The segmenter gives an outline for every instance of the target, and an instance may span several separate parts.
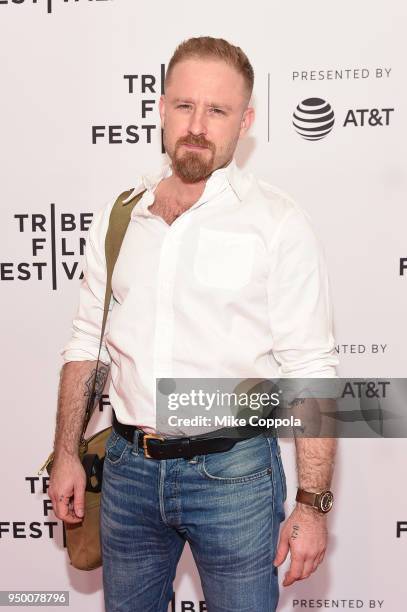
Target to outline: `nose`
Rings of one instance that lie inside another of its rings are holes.
[[[194,135],[206,134],[207,130],[205,116],[203,111],[195,108],[190,116],[189,128],[189,132]]]

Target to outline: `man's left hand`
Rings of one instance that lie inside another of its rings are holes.
[[[289,551],[291,555],[291,563],[282,583],[283,586],[288,586],[299,580],[307,578],[315,571],[323,559],[327,544],[327,537],[326,516],[313,509],[302,504],[298,504],[286,521],[281,531],[277,552],[274,562],[274,566],[280,566],[286,558]]]

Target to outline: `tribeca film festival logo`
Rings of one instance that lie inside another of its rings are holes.
[[[307,98],[298,104],[293,114],[293,125],[296,132],[306,140],[311,141],[321,140],[329,134],[334,126],[335,120],[334,112],[332,107],[328,102],[321,98]],[[341,127],[382,127],[390,125],[391,115],[395,109],[389,107],[387,108],[362,108],[350,109],[346,111],[346,115],[341,123]]]
[[[161,63],[159,73],[127,74],[122,75],[127,95],[136,96],[139,104],[139,116],[136,123],[125,125],[121,124],[105,125],[92,125],[92,144],[106,143],[111,144],[121,144],[125,143],[134,144],[140,143],[145,144],[151,144],[153,135],[161,126],[149,118],[157,117],[157,104],[159,96],[164,93],[165,65]],[[162,143],[162,153],[164,151]]]
[[[52,503],[50,499],[46,497],[49,484],[49,477],[27,476],[24,478],[26,485],[25,491],[31,496],[35,496],[41,500],[43,518],[39,520],[28,521],[0,520],[0,542],[6,538],[13,539],[23,539],[28,540],[44,538],[54,539],[58,533],[62,533],[61,541],[65,547],[65,535],[62,521],[56,519],[52,509]]]
[[[85,249],[86,237],[80,234],[88,231],[94,213],[61,213],[57,215],[55,205],[51,203],[49,216],[42,213],[20,213],[14,214],[14,230],[16,234],[28,235],[30,246],[29,256],[22,261],[0,261],[0,281],[7,281],[50,280],[53,290],[57,290],[59,274],[66,280],[83,279],[80,261]]]
[[[51,14],[54,7],[53,0],[0,0],[0,5],[29,5],[46,6],[47,12],[49,14]],[[78,5],[78,2],[82,4],[92,2],[92,3],[101,2],[111,2],[114,0],[58,0],[58,4],[63,4]]]

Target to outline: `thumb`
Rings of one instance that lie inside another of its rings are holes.
[[[273,562],[273,565],[277,567],[281,565],[285,560],[288,554],[289,550],[288,538],[283,536],[281,536],[278,546],[277,551],[275,558]]]
[[[85,512],[85,491],[84,487],[81,486],[76,488],[74,492],[74,512],[76,516],[81,518],[84,516]]]

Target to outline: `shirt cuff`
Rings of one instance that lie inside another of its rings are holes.
[[[72,340],[60,352],[65,364],[72,361],[87,361],[85,360],[95,361],[98,359],[99,345],[89,343],[86,347],[83,342]],[[100,353],[100,361],[107,365],[111,364],[111,358],[105,346],[102,345]]]

